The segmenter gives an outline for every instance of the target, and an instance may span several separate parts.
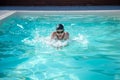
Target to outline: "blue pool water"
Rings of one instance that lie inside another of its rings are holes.
[[[79,14],[81,13],[75,14],[34,14],[36,13],[31,14],[27,13],[21,14],[17,13],[1,21],[0,22],[0,80],[120,80],[120,15],[114,15],[92,14],[94,15],[86,14]],[[59,23],[61,23],[65,26],[65,30],[70,33],[70,39],[68,45],[68,46],[58,49],[49,45],[50,41],[49,42],[49,37],[52,32]]]

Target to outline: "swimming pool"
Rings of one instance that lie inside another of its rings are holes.
[[[75,12],[67,11],[69,12],[61,11],[54,12],[50,11],[46,12],[47,11],[39,12],[17,12],[11,16],[7,17],[7,18],[0,21],[0,79],[5,80],[120,80],[120,17],[119,12],[98,12],[92,12],[82,11],[84,12],[79,11]],[[48,45],[49,41],[49,37],[51,33],[55,30],[56,25],[60,23],[62,23],[65,27],[65,31],[69,32],[70,36],[70,38],[69,45],[60,49],[57,49]]]

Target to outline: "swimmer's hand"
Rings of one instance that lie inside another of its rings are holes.
[[[52,40],[51,42],[51,46],[55,47],[56,48],[61,48],[67,46],[69,42],[68,40],[63,40],[65,41],[59,40]]]

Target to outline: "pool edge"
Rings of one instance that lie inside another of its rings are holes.
[[[56,11],[58,10],[35,10],[37,11],[31,10],[0,10],[0,20],[1,20],[13,14],[18,12],[19,13],[28,13],[26,12],[30,13],[29,12],[35,13],[39,12],[38,13],[48,14],[51,13],[49,14],[57,13],[61,14],[62,13],[70,14],[77,13],[75,14],[81,13],[85,14],[94,13],[92,14],[100,13],[101,14],[102,13],[107,14],[105,13],[109,14],[107,13],[112,14],[114,13],[118,15],[119,13],[120,15],[120,10],[65,10],[67,11],[62,10]]]
[[[3,10],[1,11],[0,12],[0,20],[1,20],[15,13],[17,11],[7,11]]]

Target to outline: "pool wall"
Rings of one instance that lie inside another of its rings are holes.
[[[48,10],[46,11],[50,10],[49,11],[53,10],[57,11],[55,10],[59,11],[57,10],[66,10],[64,11],[69,10],[120,10],[120,5],[116,6],[0,6],[0,10],[35,10],[33,11],[38,10],[45,10],[43,11]]]

